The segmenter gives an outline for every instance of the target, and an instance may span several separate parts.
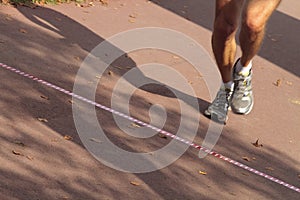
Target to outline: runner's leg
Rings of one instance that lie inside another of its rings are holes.
[[[235,58],[236,48],[236,44],[235,37],[238,26],[242,8],[244,0],[216,0],[216,8],[215,15],[214,28],[212,38],[212,46],[215,58],[222,77],[224,83],[231,81],[232,76],[231,71]]]
[[[242,13],[242,20],[241,31],[239,36],[240,46],[241,44],[242,53],[241,62],[242,66],[247,66],[255,55],[256,55],[261,45],[264,35],[266,23],[273,12],[279,4],[281,0],[246,0]]]

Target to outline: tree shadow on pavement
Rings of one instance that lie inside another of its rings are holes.
[[[220,199],[234,199],[243,195],[256,194],[252,199],[295,199],[297,194],[282,187],[227,164],[212,157],[197,160],[197,151],[190,149],[183,156],[169,167],[154,172],[142,174],[133,174],[120,172],[105,166],[94,159],[86,150],[79,139],[73,120],[70,97],[21,77],[10,72],[1,70],[1,96],[0,105],[2,112],[0,120],[1,124],[0,133],[1,142],[0,153],[0,199],[7,199],[149,199]],[[1,62],[12,66],[63,87],[68,90],[72,90],[75,76],[82,60],[103,38],[67,16],[52,9],[44,8],[31,9],[17,6],[18,11],[28,19],[30,23],[24,23],[12,18],[7,20],[5,15],[0,12],[1,24]],[[270,171],[271,175],[277,175],[293,184],[297,185],[298,181],[296,175],[300,163],[279,151],[274,154],[274,149],[257,150],[250,145],[243,143],[237,136],[239,132],[226,127],[216,148],[221,152],[229,152],[228,156],[244,162],[241,158],[245,154],[257,159],[248,164],[264,172],[266,166],[276,166],[276,171]],[[158,149],[169,143],[170,139],[155,137],[148,140],[132,138],[117,128],[111,114],[97,109],[97,115],[100,123],[110,140],[122,148],[135,152]],[[99,103],[110,106],[111,94],[111,89],[108,85],[114,82],[126,72],[113,68],[108,68],[116,75],[112,78],[106,73],[101,91],[97,91],[96,98]],[[147,96],[135,96],[133,103],[135,116],[140,117],[147,112],[149,106]],[[167,131],[176,132],[180,121],[181,114],[178,110],[166,109],[170,114],[164,127]],[[195,141],[201,144],[208,127],[208,120],[204,119],[199,122],[199,129]],[[163,92],[157,95],[154,91],[151,95],[159,100],[161,98],[166,107],[178,100],[165,96]],[[118,60],[118,64],[135,67],[135,62],[127,55]],[[200,106],[202,110],[207,106],[207,102],[200,99]],[[208,172],[206,176],[199,175],[198,170],[204,170]],[[130,185],[131,180],[142,184],[136,187]],[[36,118],[46,118],[48,122],[43,124]],[[65,134],[70,136],[74,139],[70,141],[64,139]]]

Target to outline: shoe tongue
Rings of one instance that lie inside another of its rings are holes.
[[[250,72],[251,71],[246,71],[248,72],[239,72],[238,75],[241,76],[245,77],[249,76]]]

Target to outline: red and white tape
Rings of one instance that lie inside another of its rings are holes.
[[[158,128],[139,120],[129,116],[105,106],[85,98],[85,97],[80,96],[53,84],[38,78],[30,74],[24,72],[12,67],[2,63],[0,63],[0,67],[6,69],[40,83],[54,89],[71,96],[102,109],[120,116],[125,118],[131,121],[136,123],[154,130],[168,137],[170,137],[202,151],[203,151],[213,156],[223,160],[245,170],[262,177],[267,179],[273,182],[284,186],[287,188],[300,193],[300,188],[299,188],[281,180],[267,174],[259,171],[246,165],[229,158],[218,153],[207,149],[185,139],[179,137],[173,134]]]

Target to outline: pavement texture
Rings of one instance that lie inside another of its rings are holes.
[[[74,200],[133,199],[251,199],[255,200],[268,199],[293,200],[300,199],[300,193],[296,192],[211,156],[199,160],[197,150],[190,148],[176,161],[163,169],[146,173],[126,173],[108,167],[94,158],[84,146],[78,135],[73,119],[71,97],[1,68],[0,77],[0,200],[38,200],[70,199]],[[68,90],[72,90],[77,71],[85,58],[93,48],[113,35],[136,28],[159,27],[175,30],[192,38],[204,48],[213,60],[210,42],[213,21],[214,1],[198,0],[147,1],[141,0],[110,0],[106,6],[96,2],[92,6],[78,7],[74,3],[33,8],[21,6],[16,7],[0,5],[0,62],[14,67],[57,85]],[[278,8],[269,21],[263,45],[259,53],[255,58],[253,83],[255,102],[253,111],[248,116],[236,115],[230,112],[228,123],[224,128],[214,150],[242,163],[296,186],[300,188],[300,56],[299,52],[300,40],[300,2],[296,0],[285,0]],[[105,71],[100,81],[96,75],[82,85],[88,85],[99,80],[95,101],[110,107],[114,85],[126,72],[147,63],[161,63],[179,71],[188,81],[195,91],[201,114],[211,101],[205,82],[205,78],[195,70],[192,65],[178,55],[156,49],[142,49],[122,55]],[[163,105],[168,115],[163,129],[174,133],[178,131],[181,115],[178,99],[165,87],[151,84],[137,89],[129,101],[130,115],[149,123],[149,108],[155,104]],[[132,152],[147,152],[156,150],[171,142],[171,139],[156,135],[148,139],[139,139],[126,135],[119,129],[110,113],[97,109],[96,113],[101,126],[111,141],[119,147]],[[211,121],[200,114],[199,127],[194,142],[201,145]],[[128,121],[127,127],[132,130],[142,128]],[[256,147],[252,144],[258,139],[262,146]],[[91,142],[101,142],[91,138]],[[141,72],[141,79],[145,78]]]

